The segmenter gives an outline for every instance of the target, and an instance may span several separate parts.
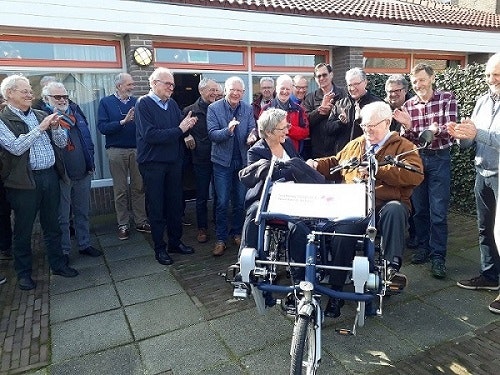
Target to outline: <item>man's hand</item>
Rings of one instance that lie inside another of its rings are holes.
[[[45,117],[39,125],[39,130],[42,131],[46,131],[49,127],[49,126],[53,129],[57,129],[59,126],[59,117],[57,113],[54,113],[50,115],[46,117]]]
[[[400,123],[407,129],[411,129],[412,127],[412,123],[411,118],[409,114],[406,110],[396,109],[395,109],[393,113],[393,118]]]
[[[329,92],[323,96],[322,102],[320,106],[318,108],[318,112],[323,115],[328,115],[333,107],[333,101],[335,96],[335,92]]]
[[[179,127],[182,131],[184,133],[189,130],[195,125],[197,121],[197,117],[193,117],[192,115],[192,111],[189,111],[189,112],[186,117],[182,120],[179,126]]]
[[[191,150],[195,149],[196,145],[194,137],[191,135],[190,135],[186,137],[185,136],[184,140],[186,147]]]
[[[475,125],[470,118],[466,118],[462,120],[460,124],[454,122],[450,122],[446,124],[447,128],[449,134],[456,139],[463,139],[472,140],[476,137],[477,133],[477,129]]]
[[[132,108],[130,108],[125,117],[125,118],[120,121],[120,123],[123,127],[126,123],[134,121],[134,115],[135,111],[133,106]]]
[[[318,165],[318,162],[316,160],[312,159],[308,159],[306,162],[306,164],[310,166],[312,168],[316,170]]]
[[[228,126],[229,131],[232,133],[233,133],[236,126],[239,125],[240,122],[234,117],[233,118],[229,123]]]

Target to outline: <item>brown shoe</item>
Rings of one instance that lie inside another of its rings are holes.
[[[241,239],[241,235],[234,235],[233,238],[234,244],[238,247],[240,247],[242,238]]]
[[[198,230],[197,241],[200,243],[206,243],[208,239],[207,230],[204,228],[202,228]]]
[[[226,246],[224,242],[222,241],[217,241],[214,248],[213,253],[214,256],[222,256],[224,253],[226,249]]]
[[[118,236],[119,240],[127,240],[129,237],[129,229],[125,226],[120,226],[118,230]]]

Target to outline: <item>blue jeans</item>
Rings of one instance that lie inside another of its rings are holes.
[[[182,177],[182,158],[171,163],[157,162],[149,162],[139,164],[139,169],[143,179],[146,197],[147,210],[155,252],[157,253],[165,251],[167,245],[164,240],[164,233],[166,227],[168,236],[168,248],[178,247],[181,241],[182,233],[183,196]]]
[[[423,182],[414,189],[411,199],[415,212],[413,217],[415,226],[415,232],[418,240],[419,248],[427,251],[430,255],[431,259],[438,258],[444,260],[446,256],[448,231],[447,219],[450,197],[451,171],[451,158],[449,152],[443,152],[436,155],[431,155],[421,154],[425,174]]]
[[[71,250],[71,243],[69,226],[70,220],[70,209],[72,208],[74,219],[75,235],[79,250],[83,250],[90,246],[89,219],[90,202],[91,180],[91,175],[88,175],[83,178],[75,181],[71,180],[69,185],[60,180],[60,190],[61,194],[59,210],[59,223],[62,233],[61,244],[62,250],[64,254],[69,254]]]
[[[481,260],[481,274],[488,279],[494,281],[498,281],[500,268],[500,259],[494,239],[494,228],[495,222],[496,204],[498,197],[498,175],[488,177],[484,177],[477,173],[476,176],[474,191],[476,200],[477,218],[479,235],[479,245]]]
[[[244,185],[239,181],[238,173],[241,168],[241,163],[236,163],[232,161],[230,167],[224,167],[218,164],[213,164],[214,182],[217,197],[216,212],[216,234],[217,240],[226,242],[228,237],[241,234],[245,215],[244,204],[246,189]],[[230,199],[232,204],[232,214],[231,227],[228,232],[228,212]]]
[[[211,163],[206,164],[193,164],[193,166],[196,182],[196,207],[197,225],[198,229],[202,228],[207,229],[208,227],[208,211],[207,204],[209,197],[209,191],[213,173],[213,168]]]

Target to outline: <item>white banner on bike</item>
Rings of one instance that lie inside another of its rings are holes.
[[[365,218],[366,214],[366,185],[361,183],[359,184],[311,184],[289,183],[275,183],[272,188],[267,212],[298,217],[313,218],[323,218],[332,220],[353,219]]]

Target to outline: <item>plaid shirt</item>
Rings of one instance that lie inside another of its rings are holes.
[[[438,131],[435,135],[435,138],[431,145],[430,149],[444,149],[450,147],[453,143],[451,138],[447,131],[446,124],[452,121],[457,122],[457,102],[453,93],[449,92],[434,91],[432,98],[426,103],[421,102],[418,96],[415,96],[406,101],[403,106],[409,112],[412,122],[412,129],[405,129],[402,135],[417,145],[419,136],[421,132],[429,128],[429,126],[435,122],[438,124]]]
[[[40,170],[49,168],[55,164],[55,155],[48,134],[44,131],[40,131],[38,127],[39,123],[34,113],[30,110],[27,116],[21,111],[9,105],[9,108],[22,120],[28,125],[29,132],[16,138],[14,134],[10,131],[4,123],[0,119],[0,145],[13,155],[21,155],[29,149],[30,151],[29,157],[30,161],[31,170]],[[67,140],[67,135],[65,130],[60,127],[52,132],[54,141],[58,147],[62,148],[66,146]]]

